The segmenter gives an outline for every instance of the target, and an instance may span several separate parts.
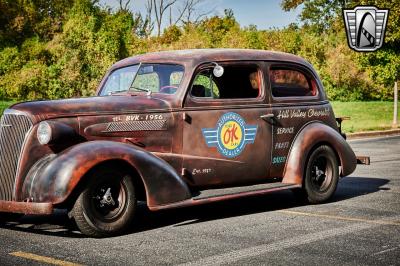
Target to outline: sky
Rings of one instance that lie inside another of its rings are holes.
[[[233,10],[235,17],[242,27],[252,24],[256,25],[258,29],[282,28],[294,22],[298,22],[298,16],[301,11],[301,7],[293,11],[289,12],[284,12],[280,6],[281,0],[204,0],[204,3],[199,7],[207,11],[212,10],[214,11],[210,15],[223,15],[225,9],[229,8]],[[130,9],[135,12],[139,11],[144,13],[146,0],[131,0]],[[118,7],[118,0],[102,0],[99,2],[103,5],[107,5],[113,7]]]
[[[251,24],[256,25],[258,29],[267,29],[275,27],[279,28],[283,28],[291,23],[298,21],[297,17],[302,9],[299,8],[294,11],[288,12],[283,11],[280,5],[281,0],[217,0],[218,2],[217,10],[222,11],[227,8],[231,8],[234,12],[236,18],[241,25],[242,26],[247,26]]]

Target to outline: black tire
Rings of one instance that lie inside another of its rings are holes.
[[[339,178],[339,172],[338,161],[334,151],[330,147],[326,145],[322,145],[313,150],[308,159],[305,172],[305,177],[303,187],[303,193],[309,203],[321,203],[326,201],[331,198],[335,191],[336,190]]]
[[[99,169],[89,176],[89,181],[87,186],[81,193],[77,199],[71,211],[71,215],[80,231],[84,234],[91,237],[103,237],[117,235],[125,231],[132,222],[135,216],[137,203],[136,199],[135,190],[132,178],[129,174],[117,170],[105,169]]]

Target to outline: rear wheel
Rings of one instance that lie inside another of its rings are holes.
[[[326,201],[331,198],[335,191],[336,190],[339,177],[338,161],[334,152],[330,147],[326,145],[322,145],[315,149],[311,154],[309,158],[306,166],[306,170],[304,182],[303,187],[303,192],[308,202],[313,203],[320,203]]]
[[[131,176],[123,172],[106,169],[100,169],[92,174],[89,178],[89,182],[87,188],[83,190],[76,201],[72,210],[71,214],[81,232],[92,237],[101,237],[119,234],[126,230],[133,220],[136,210],[136,199],[134,185]]]

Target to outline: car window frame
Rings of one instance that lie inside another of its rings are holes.
[[[267,88],[265,80],[265,62],[258,60],[236,60],[234,61],[216,61],[203,63],[197,66],[192,75],[186,94],[185,100],[184,102],[186,107],[191,102],[199,105],[206,106],[208,105],[215,106],[219,103],[222,105],[227,106],[227,102],[230,105],[243,105],[243,103],[254,104],[266,104],[266,88]],[[224,67],[230,65],[252,66],[256,67],[258,72],[260,76],[260,83],[261,95],[254,98],[220,98],[216,99],[209,97],[198,97],[191,95],[192,87],[197,76],[200,72],[208,68],[211,68],[215,66],[215,62],[216,63]]]
[[[319,80],[311,70],[307,67],[301,64],[293,63],[289,62],[269,61],[266,68],[266,78],[268,82],[268,93],[272,103],[298,102],[316,101],[321,100],[321,87],[318,81]],[[275,68],[276,67],[280,67],[284,69],[297,71],[301,73],[308,79],[313,79],[315,83],[316,89],[316,95],[306,96],[298,96],[278,97],[273,95],[272,90],[272,85],[270,76],[271,72],[271,68]]]

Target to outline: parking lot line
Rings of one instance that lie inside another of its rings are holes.
[[[393,225],[400,226],[400,222],[393,221],[387,220],[374,220],[366,219],[355,217],[338,216],[334,215],[329,215],[314,213],[303,212],[286,210],[280,210],[276,212],[278,212],[288,214],[303,216],[307,216],[324,218],[331,219],[349,221],[361,222],[374,224],[389,225]]]
[[[66,261],[56,259],[49,257],[42,256],[30,253],[23,252],[21,251],[17,251],[19,252],[14,252],[10,253],[10,255],[27,259],[45,263],[54,265],[67,266],[81,266],[81,264],[78,264]]]
[[[201,258],[198,260],[188,262],[178,265],[181,266],[205,266],[226,265],[232,263],[240,265],[239,261],[248,258],[264,256],[269,253],[278,252],[283,250],[308,244],[315,242],[349,234],[355,234],[361,231],[373,228],[379,226],[375,224],[355,223],[341,227],[336,227],[331,229],[295,236],[294,237],[273,242],[236,250],[229,251],[225,253],[213,255]]]

